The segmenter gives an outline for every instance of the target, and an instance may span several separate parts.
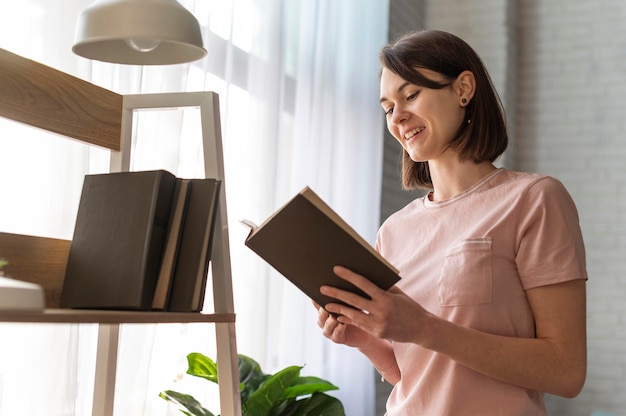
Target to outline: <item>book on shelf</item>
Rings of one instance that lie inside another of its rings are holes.
[[[216,187],[219,181],[212,179],[181,179],[164,170],[86,175],[80,200],[61,298],[61,308],[132,310],[168,310],[180,270],[193,267],[206,270],[210,257],[210,251],[206,253],[207,244],[198,241],[195,235],[201,233],[210,243],[212,236],[212,222],[201,231],[187,225],[187,222],[203,213],[210,218],[215,217],[217,190],[211,197],[212,206],[196,194],[204,194],[209,184]],[[205,286],[207,276],[196,275],[196,286]],[[190,256],[187,252],[205,252],[205,257]],[[190,307],[176,309],[185,312],[195,311]],[[203,292],[197,299],[200,304],[204,301]],[[181,261],[198,263],[181,265]],[[185,276],[186,282],[191,278]]]
[[[334,265],[340,265],[366,277],[381,288],[387,290],[401,279],[397,270],[308,186],[272,214],[258,226],[249,220],[241,221],[251,229],[245,241],[246,245],[319,305],[323,306],[336,300],[321,294],[319,289],[323,285],[329,285],[356,293],[367,298],[366,294],[353,285],[334,274],[333,269]]]
[[[176,179],[174,175],[164,170],[131,172],[90,175],[85,176],[72,240],[61,298],[61,307],[77,308],[145,310],[150,309],[159,270]]]
[[[183,223],[178,256],[171,286],[167,310],[175,312],[200,312],[203,305],[211,251],[219,193],[221,182],[214,179],[191,179],[188,200],[187,209]]]
[[[152,303],[152,309],[158,310],[162,310],[166,309],[176,265],[182,233],[183,226],[188,200],[190,181],[187,179],[178,179],[172,201],[171,212],[168,226],[167,237],[164,248],[158,277]]]

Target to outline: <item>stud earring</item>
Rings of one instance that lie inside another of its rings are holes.
[[[462,98],[462,101],[461,99],[462,104],[466,104],[467,103],[467,99],[466,98]]]

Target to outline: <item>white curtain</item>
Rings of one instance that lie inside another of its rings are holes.
[[[79,12],[90,3],[86,0],[36,0],[16,2],[0,0],[0,47],[76,75],[122,94],[157,92],[210,90],[220,93],[226,172],[226,184],[239,352],[258,360],[266,372],[274,372],[288,365],[305,365],[303,373],[322,377],[341,387],[335,395],[343,401],[348,415],[374,415],[373,375],[371,365],[353,350],[334,345],[320,336],[311,302],[243,245],[247,230],[237,223],[244,217],[259,222],[307,184],[317,192],[368,240],[373,241],[378,223],[381,173],[383,120],[378,103],[378,50],[386,42],[388,1],[330,0],[213,0],[181,1],[201,22],[208,57],[190,64],[155,67],[127,66],[88,61],[71,54],[73,30]],[[37,131],[0,119],[0,155],[11,155],[0,160],[0,195],[12,195],[13,204],[0,203],[0,230],[71,238],[83,174],[107,171],[108,154],[67,140],[51,140]],[[72,325],[50,327],[0,325],[0,414],[89,415],[93,370],[95,328]],[[205,381],[180,377],[186,368],[185,354],[195,350],[214,357],[213,331],[205,325],[127,325],[122,328],[115,407],[116,415],[179,415],[156,395],[168,387],[192,394],[208,405],[216,397]],[[131,167],[135,170],[165,168],[180,176],[202,176],[197,135],[197,113],[188,111],[139,117],[138,138]]]

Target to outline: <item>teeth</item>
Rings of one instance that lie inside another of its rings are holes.
[[[418,127],[406,133],[404,137],[406,138],[404,139],[410,139],[410,138],[424,130],[424,128],[422,127]]]

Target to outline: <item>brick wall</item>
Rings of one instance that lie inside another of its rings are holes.
[[[563,181],[577,203],[587,249],[588,273],[588,338],[589,360],[587,381],[582,393],[574,400],[547,397],[550,415],[576,416],[589,415],[596,411],[610,412],[617,415],[626,415],[626,3],[622,0],[518,0],[484,0],[477,2],[462,0],[427,0],[425,27],[448,30],[466,39],[481,54],[505,103],[514,140],[503,164],[509,167],[552,175]]]

